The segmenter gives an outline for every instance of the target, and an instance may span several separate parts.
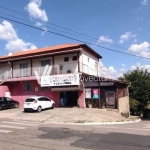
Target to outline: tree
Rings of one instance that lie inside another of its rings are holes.
[[[130,85],[129,90],[130,98],[133,99],[137,100],[139,102],[138,109],[139,110],[141,110],[149,104],[150,100],[150,74],[147,69],[141,68],[137,68],[134,70],[130,70],[126,73],[124,73],[122,77],[119,78],[119,80],[124,81],[131,82],[131,87]]]

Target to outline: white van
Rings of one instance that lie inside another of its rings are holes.
[[[52,100],[46,97],[42,96],[34,96],[36,97],[31,97],[26,99],[24,103],[24,112],[30,111],[33,110],[31,111],[36,111],[40,112],[44,109],[50,108],[54,109],[55,105],[55,102]]]

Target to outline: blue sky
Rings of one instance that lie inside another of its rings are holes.
[[[150,18],[150,1],[146,0],[134,0],[130,1],[124,0],[118,0],[114,1],[110,0],[66,0],[24,0],[20,1],[12,0],[1,0],[1,5],[19,12],[20,14],[16,13],[0,7],[0,12],[1,16],[9,18],[32,25],[41,28],[46,31],[44,32],[15,23],[6,19],[0,18],[0,55],[5,55],[11,52],[12,53],[23,50],[28,49],[33,49],[48,46],[61,44],[68,43],[79,43],[76,41],[72,40],[46,32],[48,30],[58,32],[77,39],[102,46],[131,54],[149,58],[149,59],[139,58],[134,57],[106,50],[106,49],[95,46],[89,45],[104,57],[101,61],[101,66],[102,76],[105,76],[115,78],[130,69],[134,69],[136,66],[148,68],[150,70]],[[86,39],[89,37],[79,37],[82,35],[74,36],[72,32],[68,34],[64,33],[69,31],[67,31],[52,25],[51,24],[55,24],[74,31],[94,37],[94,38]],[[21,15],[21,13],[25,14],[26,16]],[[19,18],[24,19],[25,20],[20,20]],[[18,18],[14,18],[13,16],[18,17]],[[27,20],[28,22],[24,21]]]

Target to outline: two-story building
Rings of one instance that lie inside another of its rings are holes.
[[[129,83],[103,78],[100,77],[100,68],[99,61],[102,57],[101,55],[85,44],[63,44],[65,45],[52,46],[34,50],[23,51],[16,53],[9,53],[8,55],[0,57],[0,96],[10,97],[15,100],[19,101],[21,107],[22,106],[26,98],[33,96],[45,96],[50,98],[55,101],[56,107],[63,106],[78,106],[81,108],[86,108],[86,101],[92,100],[93,105],[97,104],[96,107],[102,108],[102,101],[106,102],[104,107],[118,109],[120,113],[124,114],[129,113],[129,98],[128,89]]]
[[[34,50],[22,51],[17,53],[9,54],[5,56],[0,57],[0,78],[1,84],[0,88],[1,92],[0,91],[1,96],[9,96],[14,99],[20,102],[20,106],[22,106],[26,98],[37,95],[47,96],[55,101],[57,107],[60,106],[60,99],[66,97],[67,99],[67,105],[72,106],[77,106],[77,102],[81,108],[85,107],[84,96],[84,88],[80,80],[80,76],[84,74],[87,75],[99,76],[100,71],[99,68],[99,59],[102,58],[100,55],[88,46],[84,44],[66,44],[62,45],[54,46]],[[49,76],[53,79],[53,85],[49,86],[46,84],[40,83],[46,80],[41,78],[41,76]],[[62,83],[62,78],[65,78],[66,81]],[[75,82],[71,80],[77,80]]]

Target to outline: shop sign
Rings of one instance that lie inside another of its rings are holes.
[[[100,82],[100,86],[114,86],[114,82]]]
[[[79,85],[80,81],[79,83],[79,74],[60,74],[62,75],[58,75],[42,76],[41,79],[41,87],[48,86],[62,86],[75,85]]]
[[[98,93],[99,89],[93,89],[93,99],[98,99],[99,98],[98,94],[99,92]]]
[[[90,89],[85,89],[85,98],[91,98],[91,89],[89,88]]]

